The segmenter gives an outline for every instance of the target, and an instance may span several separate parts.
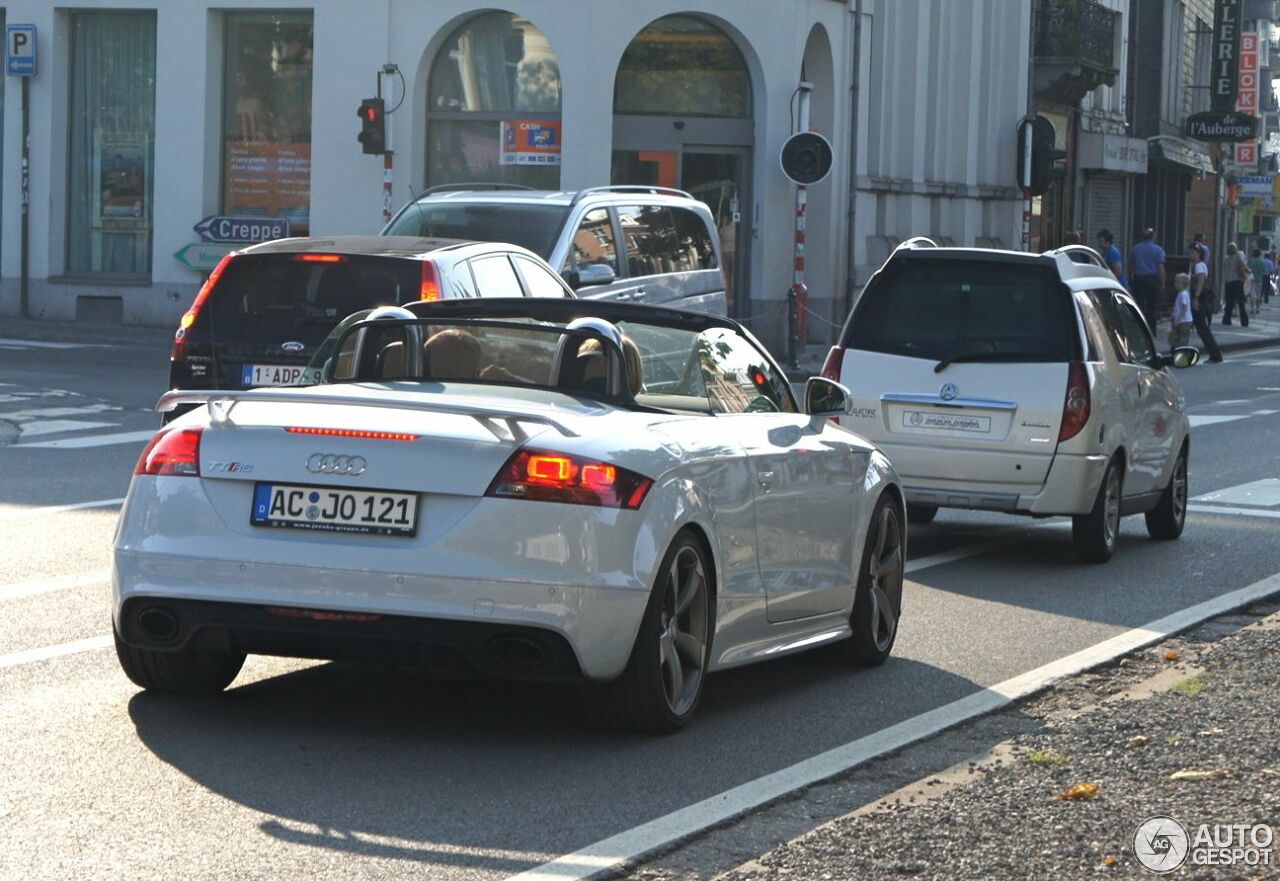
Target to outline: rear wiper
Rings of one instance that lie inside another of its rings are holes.
[[[984,362],[1030,360],[1045,360],[1045,353],[1024,351],[984,351],[976,352],[959,353],[945,358],[937,363],[934,368],[934,373],[940,373],[953,363],[962,362]]]

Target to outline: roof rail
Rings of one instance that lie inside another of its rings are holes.
[[[1103,258],[1094,248],[1081,244],[1070,244],[1044,252],[1042,254],[1055,256],[1060,255],[1066,256],[1074,262],[1078,263],[1087,262],[1104,269],[1110,269]],[[1078,255],[1087,259],[1081,260],[1072,255]]]
[[[923,248],[937,248],[940,246],[930,238],[922,236],[916,236],[907,239],[895,247],[893,253],[901,250]]]
[[[575,204],[588,194],[601,193],[642,193],[658,195],[668,195],[692,199],[693,197],[689,192],[673,188],[651,185],[611,185],[586,188],[576,192],[571,204]]]
[[[419,193],[419,197],[427,195],[444,192],[479,191],[495,191],[508,190],[533,191],[534,188],[524,185],[494,182],[473,182],[471,183],[461,183],[443,184],[430,187]]]

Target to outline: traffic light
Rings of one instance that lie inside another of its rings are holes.
[[[1030,120],[1024,119],[1019,122],[1017,130],[1017,168],[1018,186],[1034,195],[1040,195],[1047,191],[1051,184],[1065,176],[1065,169],[1058,163],[1066,158],[1066,151],[1055,148],[1056,132],[1051,121],[1044,116],[1038,115]]]
[[[358,112],[361,122],[361,129],[358,139],[362,146],[363,154],[386,154],[385,104],[383,98],[367,98],[361,102]]]

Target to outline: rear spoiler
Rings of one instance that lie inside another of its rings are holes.
[[[262,390],[234,391],[205,390],[201,391],[176,390],[162,394],[155,407],[156,412],[168,412],[182,404],[208,404],[212,425],[223,426],[229,422],[232,409],[242,401],[340,405],[421,411],[472,417],[499,441],[521,443],[529,438],[520,423],[531,423],[549,426],[565,437],[578,437],[577,433],[552,417],[512,409],[443,402],[372,400],[348,400],[331,395]]]

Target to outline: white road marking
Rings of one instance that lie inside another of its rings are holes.
[[[97,636],[72,642],[0,655],[0,669],[44,661],[60,657],[109,647],[113,645],[113,636]]]
[[[1205,426],[1234,421],[1249,418],[1249,415],[1189,415],[1189,421],[1192,428],[1196,427]]]
[[[4,338],[0,338],[0,345],[24,348],[69,349],[96,347],[115,347],[105,344],[78,343],[66,342],[53,342]]]
[[[783,796],[839,774],[876,757],[927,738],[970,719],[996,711],[1064,679],[1158,641],[1205,620],[1280,592],[1280,572],[1253,584],[1192,606],[980,691],[746,783],[516,875],[508,881],[582,881],[694,835]]]
[[[10,600],[75,588],[88,587],[108,583],[111,577],[109,568],[82,574],[63,576],[32,581],[0,585],[0,600]]]
[[[1271,519],[1280,519],[1280,511],[1255,508],[1245,508],[1216,505],[1193,504],[1188,504],[1188,511],[1192,513],[1251,517]]]
[[[1235,405],[1249,402],[1248,399],[1229,399],[1227,400],[1214,401],[1210,406],[1225,405]]]
[[[1258,367],[1271,367],[1280,366],[1280,359],[1266,359],[1268,360],[1251,361],[1248,365]]]
[[[48,449],[53,448],[85,448],[143,442],[151,439],[159,429],[137,432],[129,432],[93,435],[62,439],[58,440],[16,444],[13,448],[23,448],[27,449],[38,448]]]
[[[1266,507],[1280,506],[1280,479],[1270,478],[1253,481],[1205,493],[1191,499],[1192,502],[1203,502],[1234,505],[1246,505]]]
[[[1255,416],[1264,416],[1275,415],[1276,413],[1280,413],[1280,411],[1267,409],[1266,409],[1252,411],[1250,415]]]
[[[125,498],[112,498],[67,504],[26,508],[21,507],[5,509],[0,509],[0,521],[8,519],[22,519],[71,511],[115,506],[123,504]]]
[[[1271,392],[1280,392],[1280,387],[1257,387],[1257,390]]]
[[[19,444],[26,438],[32,437],[76,431],[83,431],[106,428],[119,427],[119,423],[87,421],[81,420],[49,419],[23,423],[19,426]],[[8,418],[4,414],[0,414],[0,418]]]
[[[62,407],[42,408],[9,412],[3,414],[4,418],[14,421],[22,421],[94,414],[124,410],[121,406],[106,404],[90,404],[76,407]]]

